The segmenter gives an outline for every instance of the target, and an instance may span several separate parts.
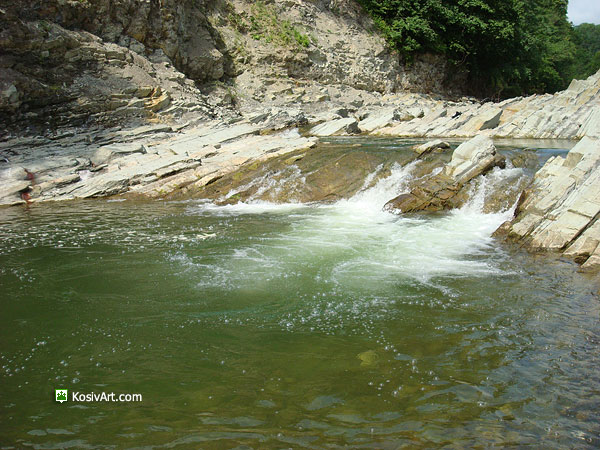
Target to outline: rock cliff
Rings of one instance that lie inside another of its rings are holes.
[[[311,2],[296,0],[272,2],[183,0],[56,0],[34,1],[17,0],[0,10],[0,124],[7,133],[26,129],[38,133],[69,125],[140,123],[147,119],[186,121],[191,117],[206,119],[227,117],[268,105],[274,106],[292,103],[322,103],[347,87],[357,92],[395,92],[403,89],[444,92],[445,65],[441,59],[426,56],[406,67],[377,33],[371,21],[353,0],[322,0]],[[337,92],[328,92],[328,86],[338,86]],[[153,101],[146,101],[152,93]]]

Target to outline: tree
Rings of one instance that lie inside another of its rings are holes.
[[[569,72],[575,58],[576,47],[573,41],[572,27],[567,20],[567,0],[443,0],[358,0],[371,15],[390,43],[409,59],[419,53],[430,52],[444,55],[454,66],[466,69],[469,74],[469,85],[473,93],[478,95],[503,97],[536,92],[552,92],[563,88],[569,83]]]
[[[577,47],[575,61],[572,70],[572,77],[580,79],[586,78],[600,70],[600,25],[585,23],[573,28],[574,41]]]

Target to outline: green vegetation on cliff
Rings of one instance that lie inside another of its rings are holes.
[[[597,32],[586,27],[574,29],[567,19],[567,0],[357,0],[368,11],[391,44],[409,59],[416,54],[427,52],[445,55],[458,71],[466,71],[469,75],[469,84],[474,94],[507,97],[530,93],[552,92],[565,88],[573,77],[588,74],[595,67],[592,61],[594,54],[590,55],[593,39]]]
[[[575,59],[573,74],[575,78],[584,78],[591,75],[600,70],[600,25],[585,23],[574,27],[575,41],[577,47],[577,51]]]

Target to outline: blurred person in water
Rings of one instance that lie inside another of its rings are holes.
[[[26,202],[28,206],[31,202],[31,194],[32,188],[35,184],[35,174],[26,168],[24,168],[25,174],[25,179],[31,182],[31,185],[21,191],[20,194],[21,199]]]

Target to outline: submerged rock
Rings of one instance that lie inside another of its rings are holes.
[[[498,154],[491,138],[480,135],[462,144],[454,151],[451,161],[438,173],[433,173],[424,179],[419,181],[419,185],[415,187],[408,193],[404,193],[388,202],[383,208],[389,211],[397,211],[405,213],[423,211],[437,211],[459,207],[468,199],[468,191],[467,186],[470,181],[496,167],[504,167],[504,157]]]
[[[332,202],[351,197],[363,188],[371,187],[379,178],[388,174],[391,167],[396,163],[404,165],[414,157],[410,153],[384,152],[375,153],[356,148],[349,150],[347,145],[323,144],[316,150],[303,150],[273,158],[267,161],[246,164],[234,172],[217,179],[194,192],[190,192],[191,196],[214,200],[217,204],[231,204],[250,201],[265,201],[279,203],[300,202],[304,203],[317,202]]]
[[[357,357],[361,362],[361,366],[365,367],[374,366],[376,365],[379,359],[379,358],[377,354],[374,350],[369,350],[358,354]]]
[[[600,138],[584,137],[568,154],[566,158],[558,156],[552,158],[535,174],[532,186],[523,195],[512,222],[503,226],[510,239],[524,242],[531,250],[543,249],[560,251],[582,263],[584,268],[600,269],[600,224],[597,219],[600,215]]]

